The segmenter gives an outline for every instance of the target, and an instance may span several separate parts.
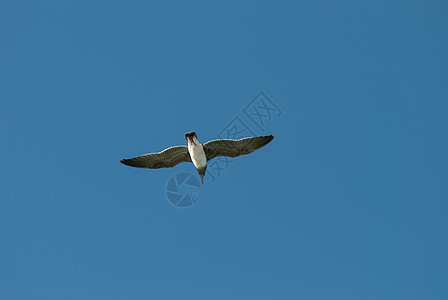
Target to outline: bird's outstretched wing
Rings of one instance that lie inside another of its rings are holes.
[[[245,138],[237,140],[227,139],[223,139],[213,140],[203,144],[204,151],[208,161],[218,156],[222,156],[235,157],[251,153],[256,150],[264,146],[273,140],[274,136],[270,135],[268,136],[264,136]]]
[[[153,168],[151,169],[166,168],[173,167],[178,164],[184,162],[192,162],[188,150],[188,146],[175,146],[164,150],[158,153],[151,153],[129,159],[124,159],[120,162],[129,166],[143,168]]]

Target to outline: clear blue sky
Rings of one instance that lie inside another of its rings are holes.
[[[448,149],[447,134],[448,6],[446,1],[286,2],[255,1],[231,4],[198,2],[188,5],[171,1],[14,1],[0,0],[0,265],[0,299],[344,299],[448,299]],[[119,164],[121,159],[185,143],[183,134],[194,129],[202,142],[212,139],[237,115],[244,119],[243,109],[262,90],[283,111],[280,116],[265,123],[265,133],[256,128],[254,134],[273,134],[277,138],[268,146],[248,156],[238,158],[214,183],[206,175],[199,202],[189,209],[178,209],[167,201],[164,190],[169,179],[178,172],[189,172],[199,178],[191,163],[164,170],[135,169]]]

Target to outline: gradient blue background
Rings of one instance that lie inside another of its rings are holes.
[[[0,300],[29,299],[448,299],[448,239],[447,46],[448,5],[445,1],[293,2],[256,1],[240,3],[197,2],[192,4],[156,1],[11,1],[0,0]],[[176,209],[165,198],[165,184],[177,172],[196,172],[191,164],[182,164],[173,169],[143,170],[122,166],[118,160],[185,143],[183,133],[194,129],[202,142],[213,139],[262,89],[282,110],[281,116],[266,123],[266,132],[277,137],[268,147],[238,160],[213,183],[206,177],[199,202],[189,209]]]

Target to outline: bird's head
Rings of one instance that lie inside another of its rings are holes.
[[[193,130],[192,132],[185,133],[185,135],[184,135],[188,143],[189,142],[194,143],[194,138],[197,138],[196,134]]]

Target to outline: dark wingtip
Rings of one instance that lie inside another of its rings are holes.
[[[263,136],[263,146],[264,146],[270,143],[274,138],[274,136],[273,135],[269,135],[267,136]]]

